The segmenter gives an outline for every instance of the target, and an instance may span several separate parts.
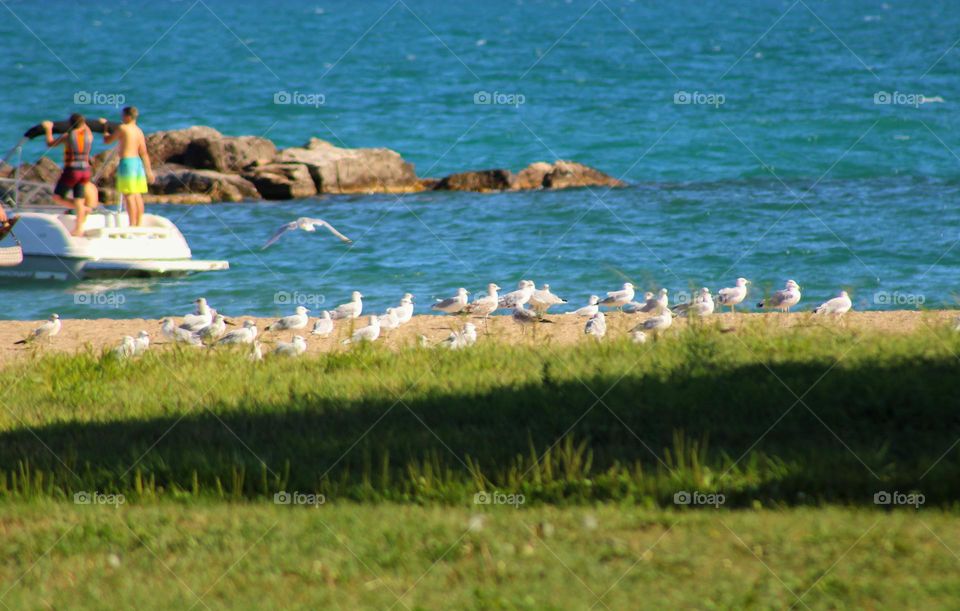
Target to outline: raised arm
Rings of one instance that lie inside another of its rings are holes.
[[[99,122],[105,126],[103,132],[103,142],[108,145],[112,144],[118,140],[120,136],[120,131],[118,130],[110,132],[106,126],[108,122],[106,118],[100,118]]]
[[[54,138],[52,131],[53,124],[50,120],[41,122],[45,132],[45,139],[46,145],[50,148],[58,145],[63,142],[65,135]]]

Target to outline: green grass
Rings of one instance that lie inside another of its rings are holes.
[[[730,508],[831,503],[872,506],[874,493],[881,490],[923,493],[927,505],[952,506],[960,473],[960,416],[956,396],[960,334],[931,328],[906,336],[849,331],[835,325],[780,329],[772,316],[727,333],[708,325],[642,346],[619,342],[509,347],[486,341],[462,353],[409,347],[395,352],[376,345],[326,355],[253,364],[237,353],[156,352],[130,363],[90,354],[48,356],[7,370],[0,419],[0,497],[70,499],[78,490],[123,493],[129,502],[157,498],[271,499],[280,490],[323,494],[328,501],[439,503],[469,507],[480,490],[523,495],[526,503],[574,504],[607,501],[669,507],[677,491],[721,492]]]
[[[434,506],[343,504],[312,509],[241,503],[150,504],[112,509],[36,501],[5,504],[0,518],[4,555],[0,568],[0,600],[5,608],[268,609],[282,608],[473,609],[723,609],[950,608],[960,597],[956,551],[960,524],[953,516],[934,510],[884,512],[837,508],[742,511],[717,510],[673,512],[623,506],[466,509]]]

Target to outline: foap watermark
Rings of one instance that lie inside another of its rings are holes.
[[[111,291],[107,292],[79,292],[74,294],[74,305],[86,306],[96,308],[111,308],[116,309],[122,307],[126,301],[125,294],[118,292]]]
[[[291,492],[283,491],[274,494],[274,503],[280,505],[297,505],[318,507],[326,503],[325,495],[316,493],[303,493],[296,491]]]
[[[899,506],[911,506],[917,509],[925,503],[925,495],[918,492],[911,492],[907,493],[896,491],[891,492],[885,491],[879,491],[874,494],[873,500],[876,505]]]
[[[312,106],[316,108],[325,104],[325,95],[318,92],[305,92],[295,91],[291,92],[284,90],[274,93],[273,99],[274,105],[283,105]]]
[[[505,505],[517,508],[525,503],[525,494],[506,493],[499,491],[488,492],[486,491],[480,491],[474,495],[474,504],[479,505]]]
[[[695,506],[710,506],[717,508],[725,503],[725,495],[721,493],[705,493],[698,491],[684,491],[675,492],[673,499],[674,505]]]
[[[112,106],[119,108],[125,104],[126,99],[124,94],[113,92],[102,92],[96,91],[90,92],[83,90],[75,91],[73,98],[74,104],[81,105]]]
[[[97,505],[112,506],[116,508],[126,503],[124,494],[108,494],[95,491],[90,492],[86,491],[81,491],[74,494],[74,503],[77,505]]]
[[[925,302],[925,295],[921,294],[908,293],[897,291],[890,292],[888,291],[879,291],[874,294],[873,301],[875,305],[884,306],[922,306]]]
[[[939,103],[945,102],[941,96],[927,96],[923,94],[915,93],[910,93],[895,91],[891,92],[885,91],[876,91],[873,96],[874,104],[879,105],[912,106],[917,109],[922,104]]]
[[[517,107],[526,103],[526,97],[520,93],[478,91],[473,95],[474,105],[512,106]]]
[[[721,105],[725,104],[725,95],[721,93],[711,92],[701,92],[697,91],[691,92],[681,90],[675,92],[673,98],[674,104],[679,105],[693,105],[712,106],[717,108]]]
[[[273,301],[275,305],[288,306],[304,306],[309,308],[312,306],[319,306],[325,304],[325,296],[322,294],[297,291],[286,291],[282,290],[275,292]]]

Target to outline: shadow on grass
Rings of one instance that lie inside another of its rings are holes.
[[[280,404],[201,405],[184,416],[106,423],[58,424],[0,434],[0,468],[6,493],[69,495],[76,490],[110,490],[132,495],[205,494],[242,498],[270,495],[279,490],[319,491],[331,498],[465,503],[481,488],[523,493],[528,501],[573,502],[616,499],[669,504],[677,490],[723,491],[730,505],[829,502],[872,505],[875,491],[921,491],[929,504],[956,501],[960,461],[954,445],[960,435],[955,366],[947,362],[916,360],[891,367],[830,368],[830,364],[751,365],[719,372],[678,373],[659,378],[647,374],[556,382],[545,369],[538,383],[480,393],[436,394],[427,398],[356,403],[326,402],[293,393]]]

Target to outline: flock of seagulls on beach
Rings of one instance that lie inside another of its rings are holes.
[[[714,296],[708,288],[702,288],[690,299],[671,306],[668,289],[645,293],[639,301],[634,285],[629,282],[603,296],[591,295],[585,305],[567,314],[586,319],[583,330],[585,336],[601,341],[607,334],[607,319],[602,309],[616,309],[625,313],[647,315],[628,331],[635,343],[644,343],[649,335],[657,336],[671,327],[674,317],[703,318],[714,314],[718,306],[735,311],[748,297],[748,280],[739,277],[732,287],[720,289]],[[532,280],[521,280],[515,290],[501,294],[501,287],[495,283],[488,284],[486,292],[471,301],[466,288],[459,288],[451,297],[437,300],[430,309],[440,314],[481,318],[485,328],[489,317],[499,310],[507,310],[525,335],[527,328],[553,323],[546,316],[550,308],[569,303],[544,284],[538,290]],[[194,310],[179,318],[168,317],[161,319],[160,332],[166,342],[200,348],[214,348],[220,346],[248,346],[251,360],[261,360],[264,354],[259,331],[254,320],[245,320],[238,328],[228,331],[228,326],[237,326],[200,297],[194,303]],[[356,322],[364,311],[363,294],[353,290],[350,300],[320,314],[309,332],[310,337],[327,338],[333,334],[338,321],[349,321],[348,336],[340,342],[345,345],[371,342],[409,322],[414,314],[414,297],[409,292],[403,295],[397,306],[388,308],[385,313],[368,315],[365,325],[357,327]],[[298,357],[307,351],[306,329],[310,326],[310,310],[298,305],[292,314],[279,318],[264,328],[264,334],[294,333],[290,341],[275,341],[271,354],[282,357]],[[788,312],[801,301],[801,287],[793,280],[788,280],[784,287],[758,303],[757,308]],[[142,355],[151,346],[150,333],[145,330],[135,336],[124,336],[112,353],[118,358],[126,359]],[[466,348],[477,342],[477,325],[466,321],[438,345],[455,350]],[[54,314],[17,344],[27,344],[41,340],[50,341],[61,331],[62,323],[58,315]],[[841,316],[853,307],[846,290],[813,310],[816,315]],[[302,218],[279,229],[266,246],[272,244],[288,231],[299,229],[314,231],[315,226],[324,226],[343,240],[348,239],[321,220]],[[417,338],[422,346],[430,345],[427,338],[421,335]]]

